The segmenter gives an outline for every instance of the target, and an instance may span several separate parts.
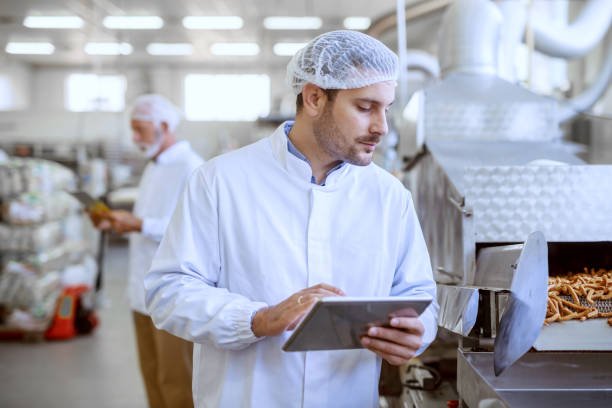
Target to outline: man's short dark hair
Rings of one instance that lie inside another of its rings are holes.
[[[322,89],[325,94],[330,102],[334,101],[339,89]],[[296,102],[296,114],[300,113],[303,107],[303,98],[302,93],[301,93],[297,95]]]

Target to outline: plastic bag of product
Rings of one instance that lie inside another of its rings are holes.
[[[59,245],[41,252],[24,253],[10,252],[2,255],[3,266],[11,261],[25,264],[29,268],[34,271],[39,275],[52,271],[64,269],[68,265],[80,262],[85,252],[89,248],[86,242],[79,241],[68,241]]]
[[[0,165],[0,197],[9,197],[22,192],[25,191],[25,181],[23,178],[23,172],[19,163],[10,160],[1,164]]]
[[[57,163],[48,160],[32,158],[12,158],[7,161],[0,164],[0,196],[4,197],[8,197],[25,192],[35,192],[50,193],[54,191],[67,190],[74,190],[76,186],[77,180],[75,173],[66,167]]]
[[[40,159],[21,159],[25,161],[25,176],[27,187],[27,191],[36,191],[49,193],[53,191],[66,190],[71,190],[75,188],[77,179],[75,173],[71,170],[64,166],[52,161]]]
[[[78,242],[84,240],[84,222],[86,218],[88,223],[88,216],[81,214],[74,214],[62,220],[62,232],[64,240],[69,241],[74,241]]]
[[[61,283],[60,274],[55,271],[47,273],[43,275],[38,275],[26,265],[18,262],[9,262],[5,267],[0,275],[0,304],[10,308],[27,309],[35,308],[38,305],[48,296],[61,290]]]
[[[97,275],[97,265],[92,256],[85,256],[81,263],[67,266],[62,273],[61,281],[63,286],[72,286],[85,285],[91,288],[94,288]]]
[[[0,250],[5,251],[41,252],[62,244],[65,237],[61,221],[55,221],[35,226],[14,226],[6,224],[0,224]]]
[[[13,330],[18,330],[28,332],[44,332],[49,326],[51,321],[51,317],[41,319],[36,317],[28,310],[12,309],[2,325],[4,329]]]
[[[67,193],[62,191],[46,194],[34,192],[23,193],[14,198],[7,201],[2,205],[2,218],[4,222],[15,225],[31,225],[60,219],[68,216],[76,212],[81,208],[81,204],[74,197]]]
[[[22,264],[14,262],[9,262],[4,269],[0,277],[0,304],[12,308],[17,308],[26,309],[35,301],[32,293],[29,289],[35,285],[36,275],[34,271],[30,270]]]
[[[2,323],[3,328],[8,329],[32,332],[43,332],[47,330],[51,323],[56,309],[57,302],[62,290],[58,288],[45,294],[41,300],[27,309],[8,309],[8,315]]]

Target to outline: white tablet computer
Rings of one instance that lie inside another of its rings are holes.
[[[367,298],[343,297],[328,297],[318,301],[300,322],[282,348],[285,351],[304,351],[354,349],[363,348],[359,338],[366,333],[368,328],[372,326],[389,326],[390,316],[419,316],[431,302],[431,298],[397,297]]]

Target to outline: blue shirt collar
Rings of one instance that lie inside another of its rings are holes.
[[[284,131],[287,137],[287,147],[289,152],[298,158],[306,162],[310,165],[308,159],[297,149],[288,136],[294,124],[294,121],[287,121],[284,126]],[[346,164],[342,162],[333,168],[327,173],[326,177],[330,175],[333,172],[339,169]],[[314,177],[315,176],[311,176],[311,183],[316,185],[316,181]],[[325,182],[320,185],[325,186]]]

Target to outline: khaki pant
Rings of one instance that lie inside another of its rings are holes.
[[[193,344],[156,328],[149,316],[133,311],[133,316],[140,366],[146,390],[148,400],[150,408],[174,408],[193,407],[193,401],[191,384],[192,372],[192,362]]]

